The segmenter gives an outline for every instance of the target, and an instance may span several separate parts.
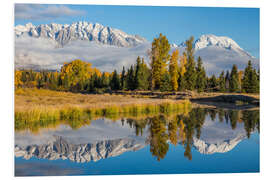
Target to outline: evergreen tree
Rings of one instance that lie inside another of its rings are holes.
[[[125,73],[125,69],[124,65],[122,70],[121,77],[121,81],[120,86],[121,84],[121,89],[124,90],[126,89],[126,83],[125,79],[126,77]]]
[[[215,75],[212,75],[210,79],[208,81],[208,90],[211,91],[216,91],[217,90],[218,82]]]
[[[101,78],[101,87],[104,88],[108,88],[109,86],[110,80],[109,75],[104,72],[103,71]]]
[[[258,93],[259,91],[259,82],[257,73],[255,69],[254,68],[252,73],[251,80],[251,85],[250,90],[251,88],[251,93]]]
[[[229,86],[230,82],[230,74],[228,70],[227,70],[225,78],[225,91],[228,92],[229,90],[230,84]]]
[[[136,85],[135,89],[141,90],[145,90],[149,89],[149,85],[150,71],[145,63],[143,57],[140,61],[139,57],[137,60],[136,70],[135,79],[135,85]]]
[[[119,90],[120,88],[120,82],[119,77],[116,70],[114,70],[111,81],[110,85],[112,90]]]
[[[243,86],[242,90],[245,92],[250,93],[255,93],[259,92],[259,82],[257,73],[255,69],[253,69],[251,62],[252,61],[249,61],[247,67],[245,68],[243,80]]]
[[[198,58],[196,70],[197,77],[196,82],[196,86],[195,86],[198,92],[200,92],[204,91],[206,84],[206,74],[203,66],[202,65],[202,60],[200,56]]]
[[[237,66],[234,64],[231,71],[229,84],[230,88],[230,92],[238,92],[239,90],[239,84],[238,71]]]
[[[224,75],[224,71],[222,71],[219,77],[218,81],[219,87],[219,91],[221,92],[225,92],[226,86],[226,81]]]
[[[170,75],[168,71],[166,71],[163,76],[161,80],[160,92],[161,91],[170,91],[172,90],[172,86],[171,79]]]
[[[127,83],[127,89],[130,90],[134,90],[135,88],[135,74],[133,69],[133,65],[132,64],[129,70],[128,68],[127,79],[126,77]]]
[[[176,50],[172,53],[171,59],[170,57],[169,71],[171,78],[171,83],[172,89],[173,91],[177,91],[178,89],[178,75],[179,77],[178,70],[178,66],[179,52],[180,51]]]
[[[185,42],[186,46],[187,62],[186,67],[186,71],[184,75],[185,76],[186,84],[186,88],[189,90],[194,90],[196,83],[196,73],[194,57],[194,50],[193,45],[194,37],[191,37],[190,39]]]

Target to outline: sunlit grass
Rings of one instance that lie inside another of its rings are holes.
[[[122,118],[131,118],[138,119],[156,115],[159,114],[169,115],[177,113],[186,114],[191,110],[191,103],[187,100],[176,100],[156,99],[136,98],[114,95],[87,95],[52,91],[48,90],[26,89],[15,91],[15,130],[21,130],[28,129],[32,131],[38,131],[38,128],[43,127],[48,128],[52,127],[53,128],[61,124],[66,124],[75,129],[90,123],[93,120],[104,117],[114,120]]]

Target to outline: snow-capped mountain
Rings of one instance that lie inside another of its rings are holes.
[[[204,141],[205,140],[198,139],[195,137],[193,137],[193,144],[196,149],[202,154],[208,154],[221,153],[225,153],[230,151],[236,147],[242,140],[246,138],[246,135],[240,134],[238,136],[233,139],[225,140],[223,142],[213,143],[211,144]]]
[[[123,66],[128,67],[135,63],[138,56],[142,56],[149,65],[150,60],[147,52],[151,49],[151,43],[144,38],[137,35],[130,35],[120,30],[104,26],[98,23],[94,24],[86,22],[77,22],[70,25],[54,24],[56,23],[35,26],[30,23],[23,25],[17,25],[15,28],[15,68],[41,70],[39,69],[59,70],[64,62],[68,62],[76,59],[80,59],[92,63],[93,67],[99,68],[102,71],[107,71],[111,72],[116,69],[120,72]],[[253,64],[258,69],[260,60],[252,56],[238,45],[235,41],[228,37],[211,35],[203,35],[194,41],[195,53],[195,58],[201,57],[208,75],[217,74],[224,70],[230,70],[233,64],[237,65],[239,69],[244,69],[249,59]],[[171,51],[179,48],[180,56],[185,49],[185,43],[178,45],[171,42]]]
[[[241,55],[245,56],[245,55],[251,58],[255,58],[241,48],[235,41],[228,37],[222,36],[218,36],[211,34],[208,35],[204,35],[200,36],[201,37],[196,40],[195,39],[193,46],[196,52],[197,51],[206,48],[212,47],[217,48],[223,49],[230,50],[237,52]],[[185,42],[183,42],[177,47],[186,47]]]
[[[25,159],[29,159],[33,157],[44,159],[54,160],[61,159],[63,160],[68,159],[74,162],[82,163],[86,162],[95,161],[112,157],[118,156],[126,152],[131,151],[136,151],[143,148],[145,145],[137,142],[133,139],[117,139],[100,141],[91,143],[79,144],[73,144],[66,141],[64,137],[58,136],[53,136],[51,140],[48,143],[40,145],[30,145],[25,147],[16,145],[15,148],[15,157],[22,157]]]
[[[199,38],[196,40],[195,40],[193,45],[196,51],[197,50],[207,47],[212,46],[221,47],[219,48],[234,49],[241,49],[240,47],[235,41],[228,37],[222,36],[216,36],[212,34],[208,34],[210,35],[203,35]],[[185,47],[185,42],[183,42],[178,46],[182,46]]]
[[[208,75],[220,73],[223,69],[225,71],[231,69],[233,64],[237,64],[238,68],[243,70],[246,66],[248,61],[251,60],[253,64],[256,68],[259,68],[259,59],[258,59],[251,55],[237,44],[235,41],[228,37],[222,36],[218,36],[210,34],[211,35],[203,35],[194,41],[193,46],[195,51],[194,52],[196,60],[199,56],[203,59],[203,63],[206,68],[206,71]],[[181,53],[184,51],[186,46],[184,42],[172,49],[179,49]]]
[[[88,22],[75,22],[69,25],[65,24],[66,25],[51,23],[53,24],[43,24],[36,26],[30,23],[26,24],[25,26],[21,25],[17,25],[15,28],[15,34],[17,38],[19,37],[26,36],[38,38],[44,38],[48,39],[53,40],[59,43],[62,47],[71,41],[77,40],[81,40],[92,41],[108,45],[112,45],[122,47],[133,47],[145,42],[147,40],[137,35],[130,35],[120,30],[113,28],[104,26],[98,23],[93,24]]]

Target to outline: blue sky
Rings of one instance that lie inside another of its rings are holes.
[[[15,25],[20,24],[25,24],[30,22],[36,25],[41,24],[53,23],[69,24],[76,21],[86,21],[94,23],[97,22],[106,26],[120,29],[129,34],[137,34],[144,37],[150,41],[160,33],[165,34],[171,43],[179,44],[188,38],[192,35],[196,38],[203,34],[214,34],[218,36],[228,36],[234,40],[244,49],[259,59],[259,8],[218,8],[196,7],[167,7],[145,6],[106,6],[102,5],[98,6],[94,5],[43,5],[17,4],[15,7]]]

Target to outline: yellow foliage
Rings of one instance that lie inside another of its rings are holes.
[[[15,85],[15,88],[21,87],[23,84],[23,82],[21,80],[22,75],[22,71],[16,70],[15,73],[15,81],[14,79],[15,83],[14,81]]]
[[[183,56],[180,57],[180,73],[182,77],[186,71],[186,67],[185,67],[187,63],[187,56],[185,52],[184,51]]]
[[[174,91],[177,91],[178,87],[178,76],[179,78],[178,71],[178,67],[179,51],[177,50],[175,50],[172,54],[170,61],[169,67],[169,71],[171,76],[172,86]]]

